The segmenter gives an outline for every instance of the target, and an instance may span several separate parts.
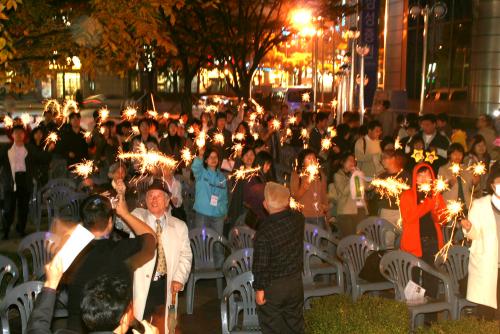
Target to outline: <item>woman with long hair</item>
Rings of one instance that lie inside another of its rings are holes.
[[[489,192],[487,181],[490,168],[491,157],[487,151],[487,145],[485,139],[480,135],[474,136],[470,145],[470,149],[465,159],[464,165],[468,167],[478,163],[483,163],[486,168],[486,172],[480,176],[480,180],[478,185],[475,188],[474,197],[481,197],[485,195]]]

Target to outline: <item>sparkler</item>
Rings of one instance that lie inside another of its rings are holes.
[[[170,116],[171,115],[167,112],[166,111],[163,115],[163,118],[168,119]]]
[[[332,126],[331,126],[327,128],[327,132],[329,133],[330,137],[331,138],[332,138],[336,137],[337,133],[336,129]]]
[[[59,102],[55,99],[51,99],[47,101],[44,106],[44,112],[48,111],[49,109],[54,115],[54,117],[58,117],[60,115],[61,111],[61,106]]]
[[[432,188],[432,184],[430,183],[423,183],[419,185],[418,186],[418,191],[420,192],[424,192],[426,195],[427,196],[430,191],[431,193]]]
[[[219,132],[220,133],[215,133],[212,139],[212,141],[214,144],[221,145],[221,146],[224,145],[225,141],[223,133]]]
[[[189,134],[193,134],[194,133],[194,129],[193,126],[190,126],[187,130],[187,131]]]
[[[254,140],[258,140],[259,138],[259,134],[255,132],[255,133],[252,134],[252,135],[254,139]]]
[[[301,211],[303,208],[305,206],[295,200],[293,197],[290,197],[290,203],[289,205],[292,210],[294,210]]]
[[[251,122],[255,122],[255,121],[257,118],[258,114],[254,112],[254,113],[249,114],[249,119]]]
[[[446,261],[450,247],[453,245],[453,241],[455,232],[459,219],[464,217],[463,210],[463,203],[460,201],[450,200],[447,202],[447,206],[440,215],[445,217],[446,221],[451,222],[451,232],[449,241],[441,248],[435,256],[435,260],[436,258],[441,257]]]
[[[309,137],[309,133],[307,129],[302,127],[301,132],[300,138],[305,141],[306,139],[307,141]]]
[[[218,111],[218,107],[214,105],[210,105],[205,107],[205,111],[209,113],[217,113]]]
[[[297,122],[297,118],[296,116],[292,116],[288,118],[288,124],[293,125]]]
[[[176,160],[169,156],[167,156],[160,152],[152,150],[148,151],[145,146],[143,142],[139,144],[137,152],[120,152],[117,159],[124,160],[128,159],[137,161],[139,164],[139,170],[142,175],[147,171],[151,171],[158,167],[164,167],[170,169],[174,169],[179,164]]]
[[[260,170],[260,166],[253,168],[246,168],[243,166],[239,167],[241,168],[235,170],[229,177],[229,178],[233,178],[236,180],[240,180],[249,179],[253,176],[257,175]]]
[[[418,163],[419,162],[424,159],[424,155],[423,150],[421,150],[415,149],[411,157]]]
[[[63,107],[62,112],[64,117],[68,117],[71,112],[79,113],[79,110],[77,102],[73,100],[66,100]]]
[[[93,136],[92,135],[91,131],[85,131],[83,134],[84,138],[88,140],[89,139]]]
[[[273,130],[278,131],[280,130],[281,126],[281,122],[277,119],[273,119],[271,124],[273,129]]]
[[[387,198],[390,202],[392,197],[395,199],[396,203],[399,203],[399,198],[402,192],[411,188],[403,181],[403,180],[393,176],[384,179],[376,178],[372,180],[371,185],[374,187],[376,192],[383,198]]]
[[[129,120],[131,120],[135,118],[137,114],[137,109],[131,106],[129,106],[123,111],[122,118]]]
[[[21,118],[20,116],[21,122],[22,122],[24,127],[28,126],[31,122],[31,115],[30,117],[29,113],[22,113]]]
[[[471,169],[473,174],[475,176],[480,176],[486,174],[486,167],[484,163],[485,162],[477,162],[469,167],[470,171]]]
[[[152,117],[150,118],[156,118],[154,119],[158,118],[158,112],[153,110],[148,110],[147,112],[148,116]]]
[[[400,141],[400,137],[398,136],[397,135],[394,146],[395,148],[395,150],[401,149],[403,148]]]
[[[264,115],[265,112],[263,107],[252,98],[251,101],[254,105],[256,110],[256,113],[259,115]]]
[[[433,188],[435,193],[441,193],[445,191],[449,190],[449,186],[447,182],[445,181],[443,177],[439,176],[436,180],[434,180]]]
[[[93,161],[91,160],[84,160],[80,163],[77,163],[70,166],[68,168],[73,169],[72,172],[77,175],[85,179],[89,177],[89,175],[93,173],[94,168]]]
[[[236,143],[232,146],[233,152],[234,150],[234,155],[238,155],[242,153],[243,148],[243,144],[241,143]]]
[[[302,102],[309,103],[310,101],[310,95],[307,91],[306,93],[303,93],[302,96]]]
[[[243,141],[245,139],[245,135],[242,133],[237,133],[233,135],[233,142],[234,140]]]
[[[10,116],[6,115],[5,114],[3,122],[4,121],[5,128],[12,128],[13,126],[13,120]]]
[[[102,123],[106,121],[106,120],[109,116],[110,112],[108,108],[106,107],[102,107],[98,112],[100,120],[100,123]]]
[[[199,135],[196,137],[195,142],[198,148],[201,149],[204,147],[205,147],[206,142],[206,138],[207,136],[205,132],[204,131],[200,131]]]
[[[57,133],[55,132],[50,132],[47,136],[44,142],[45,143],[44,148],[45,149],[51,144],[56,144],[59,139],[59,137]]]
[[[184,147],[180,152],[181,154],[181,158],[183,162],[184,162],[186,166],[189,165],[194,158],[193,154],[192,153],[188,147]]]
[[[459,175],[462,170],[461,166],[459,165],[461,164],[456,163],[452,163],[452,164],[449,168],[455,177]]]
[[[301,174],[298,176],[303,177],[307,177],[309,182],[311,183],[312,182],[318,178],[320,174],[319,170],[320,166],[318,162],[314,162],[305,167]]]
[[[329,138],[323,138],[321,141],[321,150],[324,151],[328,151],[332,146],[332,144]]]

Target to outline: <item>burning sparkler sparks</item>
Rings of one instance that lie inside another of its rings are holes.
[[[5,128],[12,128],[13,126],[13,120],[10,116],[6,115],[5,115],[3,120]]]
[[[83,134],[84,138],[87,140],[89,140],[92,136],[92,132],[90,131],[85,131]]]
[[[278,119],[274,118],[276,119],[273,119],[271,125],[273,130],[278,131],[279,131],[281,127],[281,123]]]
[[[100,120],[101,123],[105,122],[109,116],[110,112],[108,108],[106,107],[102,107],[98,112]]]
[[[20,117],[22,124],[23,122],[24,127],[27,127],[31,122],[31,115],[30,117],[29,113],[22,113],[21,117]]]
[[[449,241],[441,248],[435,256],[435,258],[442,257],[446,261],[450,247],[452,248],[455,231],[457,227],[458,221],[459,219],[464,217],[463,208],[463,204],[461,201],[449,200],[446,207],[440,215],[444,217],[448,223],[451,221],[451,232]]]
[[[190,164],[194,158],[194,156],[188,147],[184,147],[180,152],[182,161],[184,162],[186,166]]]
[[[303,208],[305,206],[295,200],[293,197],[290,197],[290,201],[289,205],[292,210],[301,211]]]
[[[319,177],[320,173],[320,166],[318,162],[313,162],[304,168],[304,169],[299,176],[302,177],[307,177],[307,178],[310,183],[317,179]]]
[[[229,178],[233,178],[236,180],[240,180],[249,179],[253,176],[257,175],[260,170],[260,167],[250,168],[246,168],[243,166],[239,167],[241,168],[235,170],[229,177]]]
[[[225,142],[224,135],[224,134],[220,132],[216,133],[215,133],[212,139],[212,142],[215,144],[223,146]]]
[[[93,161],[91,160],[84,160],[80,163],[79,163],[69,166],[70,169],[73,169],[72,172],[77,175],[85,179],[87,178],[93,173],[94,169]]]
[[[300,138],[305,141],[308,140],[309,136],[309,133],[307,129],[302,127],[301,132]]]
[[[162,167],[170,169],[174,169],[179,164],[176,160],[169,156],[164,155],[160,152],[152,150],[148,151],[142,142],[138,147],[137,152],[121,152],[118,156],[119,160],[124,160],[128,159],[137,161],[139,164],[139,170],[142,175],[147,171],[153,171],[157,167]]]
[[[44,112],[49,111],[50,111],[53,113],[54,117],[58,117],[60,115],[61,111],[61,106],[59,102],[55,99],[51,99],[47,101],[44,106]]]
[[[327,128],[327,132],[329,133],[330,138],[332,138],[336,137],[337,133],[336,129],[332,126],[331,126]]]
[[[207,135],[206,132],[202,131],[200,131],[199,135],[196,137],[195,142],[198,148],[201,149],[206,146],[206,139]]]
[[[411,188],[403,181],[403,180],[393,176],[384,179],[376,178],[372,180],[371,184],[375,189],[375,190],[382,198],[386,198],[390,201],[393,197],[397,203],[399,203],[399,198],[402,192]]]
[[[461,173],[462,169],[460,165],[461,164],[456,163],[452,163],[452,164],[449,169],[450,169],[453,174],[455,177],[459,175]]]
[[[330,139],[328,138],[323,138],[321,141],[321,150],[323,151],[327,151],[332,147],[332,143]]]
[[[79,109],[78,104],[76,101],[72,100],[69,100],[65,101],[62,111],[64,117],[68,117],[72,112],[77,113],[79,113]]]
[[[158,112],[153,110],[149,110],[146,112],[148,116],[155,119],[158,118]]]
[[[293,125],[297,122],[297,118],[296,116],[292,116],[288,118],[288,124]]]
[[[51,144],[56,144],[59,139],[59,137],[57,133],[55,132],[50,132],[47,136],[44,142],[44,149],[45,149]]]
[[[420,192],[424,192],[426,195],[431,192],[432,188],[432,184],[428,183],[423,183],[419,185],[418,186],[418,191]]]
[[[307,93],[303,93],[302,96],[302,102],[309,103],[310,101],[310,93],[306,92]]]
[[[445,191],[449,190],[449,186],[442,176],[441,176],[434,180],[433,188],[435,193],[441,193]]]
[[[130,120],[134,119],[137,115],[137,109],[131,106],[129,106],[123,111],[122,118],[129,120]]]
[[[241,143],[235,143],[232,147],[233,152],[234,150],[234,155],[238,156],[239,155],[242,153],[243,148],[243,144]]]
[[[485,162],[477,162],[469,167],[470,171],[471,169],[473,174],[475,176],[480,176],[486,174],[486,167],[484,163]]]
[[[239,132],[233,135],[233,141],[235,140],[239,141],[243,141],[245,139],[245,135],[242,133]]]

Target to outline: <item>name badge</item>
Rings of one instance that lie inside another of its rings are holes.
[[[210,201],[210,205],[213,206],[217,206],[218,202],[218,196],[212,195]]]

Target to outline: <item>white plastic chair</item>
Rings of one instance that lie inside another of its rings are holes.
[[[193,255],[193,265],[187,285],[186,300],[187,314],[192,314],[193,312],[195,286],[197,281],[201,279],[216,279],[219,298],[222,296],[222,287],[224,275],[222,269],[216,267],[214,259],[214,246],[218,243],[222,244],[224,247],[229,248],[227,240],[212,229],[204,227],[205,228],[196,228],[189,231],[189,237]]]
[[[307,309],[309,306],[309,299],[313,297],[318,297],[344,293],[344,277],[342,265],[337,259],[329,256],[324,252],[320,251],[317,247],[308,243],[304,243],[304,258],[303,271],[304,301]],[[335,285],[328,281],[322,282],[314,281],[314,277],[311,268],[311,260],[314,258],[318,258],[324,262],[335,268],[336,278]]]
[[[2,333],[6,334],[10,333],[9,320],[9,312],[12,308],[17,309],[20,315],[21,323],[21,329],[23,334],[25,333],[29,317],[34,307],[34,303],[37,296],[41,291],[43,286],[43,282],[37,281],[32,281],[23,283],[15,287],[7,293],[0,303],[0,320],[2,327]]]
[[[344,262],[347,273],[348,282],[351,289],[352,300],[355,301],[366,292],[371,291],[380,291],[394,288],[393,284],[387,281],[383,282],[368,282],[360,278],[359,275],[365,264],[368,256],[378,249],[377,248],[373,241],[369,240],[364,235],[351,235],[342,239],[339,244],[337,249],[337,253],[340,259]]]
[[[22,239],[18,247],[18,251],[17,252],[21,260],[23,277],[23,281],[26,282],[33,279],[37,280],[42,278],[45,274],[44,269],[45,264],[49,262],[53,255],[55,243],[54,242],[56,237],[49,232],[35,232]],[[30,267],[28,264],[30,258],[30,260],[32,270],[30,273],[28,269]]]
[[[400,232],[395,226],[385,219],[378,217],[371,216],[363,220],[357,225],[356,232],[358,234],[362,234],[371,240],[377,245],[379,250],[385,250],[394,248],[394,244],[388,244],[388,234],[392,234],[395,240],[400,233]]]
[[[252,284],[253,284],[253,274],[250,272],[245,272],[233,278],[224,290],[223,297],[221,301],[221,310],[222,334],[238,333],[241,334],[260,333],[260,328],[256,311],[255,294]],[[241,306],[231,303],[232,297],[236,293],[241,299]],[[241,324],[238,324],[238,317],[241,312],[243,313]],[[238,310],[234,309],[236,307],[242,307]]]
[[[404,290],[410,280],[412,280],[412,273],[417,268],[439,279],[444,285],[444,299],[430,300],[425,303],[416,305],[407,305],[411,315],[411,328],[413,331],[417,323],[417,316],[429,313],[433,313],[443,311],[447,311],[449,316],[454,317],[455,301],[455,297],[450,277],[438,271],[421,259],[416,257],[409,253],[400,250],[396,250],[388,253],[383,256],[380,263],[380,273],[395,285],[396,299],[407,302],[404,292]]]
[[[20,275],[19,271],[15,263],[9,258],[0,254],[0,287],[5,287],[4,291],[0,292],[0,296],[2,297],[12,289],[19,279]]]
[[[229,244],[232,252],[236,251],[240,249],[249,248],[253,248],[253,243],[256,231],[247,226],[236,226],[231,229],[229,236]]]

